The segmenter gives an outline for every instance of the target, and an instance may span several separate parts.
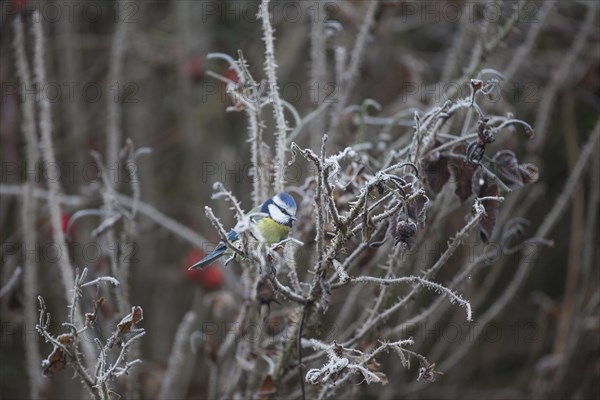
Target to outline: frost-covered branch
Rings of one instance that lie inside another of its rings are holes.
[[[88,271],[86,267],[81,274],[77,273],[74,282],[71,301],[69,307],[68,321],[62,324],[71,331],[56,336],[49,331],[50,323],[50,315],[46,310],[45,302],[41,296],[37,297],[40,305],[39,314],[39,319],[36,329],[45,340],[53,345],[53,350],[47,358],[41,364],[44,375],[49,377],[61,371],[70,366],[90,392],[91,397],[98,399],[109,399],[115,392],[108,384],[110,379],[119,377],[125,374],[135,365],[141,363],[140,359],[126,361],[126,355],[130,345],[145,335],[145,330],[136,326],[143,318],[143,312],[141,307],[133,307],[132,312],[121,319],[115,330],[105,343],[101,344],[100,338],[93,338],[97,348],[94,359],[88,361],[96,360],[96,365],[92,374],[83,363],[80,347],[84,341],[89,341],[91,333],[95,329],[88,329],[97,325],[98,307],[105,301],[103,297],[96,301],[94,311],[85,315],[85,322],[84,326],[78,326],[75,317],[75,312],[79,300],[83,295],[83,288],[104,283],[119,285],[118,279],[108,276],[102,276],[86,282]],[[114,362],[108,362],[109,356],[115,344],[118,344],[119,351]]]
[[[285,161],[286,140],[288,128],[284,113],[283,105],[280,97],[278,81],[276,72],[277,68],[274,45],[274,33],[271,24],[271,17],[269,11],[269,0],[262,0],[259,14],[262,21],[263,34],[263,38],[265,45],[265,62],[264,66],[269,93],[269,99],[272,104],[274,116],[276,124],[276,131],[275,136],[276,140],[275,149],[275,172],[273,185],[275,193],[284,191],[286,159]]]

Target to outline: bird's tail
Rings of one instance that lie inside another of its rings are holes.
[[[212,252],[190,267],[189,266],[189,270],[197,269],[199,268],[203,268],[214,262],[224,254],[226,250],[226,246],[222,246],[222,247],[219,246]]]

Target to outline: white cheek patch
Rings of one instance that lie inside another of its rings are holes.
[[[289,217],[285,214],[274,204],[270,204],[268,207],[270,217],[277,222],[283,224],[287,224],[289,221]]]

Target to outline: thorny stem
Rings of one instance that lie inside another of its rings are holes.
[[[240,250],[228,239],[227,234],[224,228],[220,222],[216,217],[210,207],[206,206],[205,209],[205,214],[209,220],[217,230],[222,241],[227,247],[235,253],[242,258],[246,258],[246,255]]]
[[[38,146],[39,141],[35,121],[35,105],[32,96],[24,96],[22,103],[22,111],[23,115],[21,128],[26,140],[26,161],[28,170],[33,170],[39,163],[40,156]],[[21,211],[21,221],[23,228],[23,240],[24,248],[30,249],[35,247],[37,235],[35,224],[38,204],[34,192],[36,184],[34,175],[30,174],[25,185],[25,194]],[[24,315],[26,325],[33,324],[36,318],[35,313],[35,302],[38,289],[38,280],[36,256],[31,252],[25,252],[24,259]],[[26,54],[24,24],[21,16],[16,16],[13,27],[15,39],[14,44],[17,74],[23,87],[32,87],[31,71]],[[37,371],[42,359],[36,341],[25,340],[25,349],[30,388],[29,394],[33,398],[39,398],[43,383],[42,378]]]
[[[404,251],[404,246],[396,246],[390,253],[388,257],[387,266],[385,276],[385,278],[390,278],[394,276],[396,269],[398,265],[398,261],[401,257],[398,255]],[[379,312],[382,304],[386,298],[388,291],[386,286],[382,286],[378,296],[368,313],[366,321],[360,321],[363,325],[369,321],[371,321],[375,314]]]
[[[362,254],[364,250],[368,248],[369,244],[362,241],[344,261],[341,265],[339,269],[341,271],[347,272],[350,266],[358,257],[358,256]],[[336,272],[329,278],[328,283],[331,285],[336,278],[340,275]]]
[[[105,187],[103,191],[104,205],[109,214],[115,213],[114,189],[118,184],[121,158],[119,149],[122,144],[121,113],[120,99],[107,96],[106,110],[107,114],[106,133],[106,161],[108,168],[104,168],[102,182]],[[120,85],[123,77],[124,61],[127,45],[128,23],[119,17],[112,39],[109,63],[108,86]],[[112,274],[126,285],[115,293],[119,313],[124,314],[130,308],[128,296],[126,292],[128,269],[127,263],[120,263],[119,250],[110,252],[110,262]],[[117,238],[114,228],[114,223],[107,228],[105,239],[108,243],[117,243]],[[125,3],[123,0],[119,0],[116,6],[122,10]],[[133,189],[134,207],[139,194]]]
[[[265,177],[267,176],[263,168],[264,163],[263,150],[263,133],[264,125],[261,115],[261,102],[258,85],[250,73],[245,60],[240,50],[237,64],[228,56],[231,61],[230,64],[236,68],[241,83],[245,83],[248,91],[246,95],[252,103],[253,107],[245,107],[248,123],[248,140],[251,144],[251,161],[253,168],[253,188],[252,195],[254,208],[259,206],[264,199],[268,196],[268,183]]]
[[[475,139],[478,137],[478,133],[474,133],[464,136],[458,137],[458,138],[442,144],[428,151],[425,155],[425,157],[435,152],[439,152],[448,148],[451,148],[460,143]]]
[[[216,191],[211,198],[215,199],[219,199],[223,198],[232,204],[233,209],[236,213],[238,220],[242,220],[246,218],[246,215],[242,209],[240,202],[236,198],[231,192],[232,191],[227,190],[221,182],[215,182],[213,187]]]
[[[311,18],[311,23],[310,38],[311,44],[310,49],[311,67],[310,71],[311,87],[317,88],[316,95],[313,99],[313,106],[318,108],[306,117],[314,115],[314,121],[311,122],[311,139],[314,140],[312,144],[316,144],[316,139],[325,132],[325,116],[315,112],[328,106],[325,90],[327,76],[326,51],[326,38],[324,34],[324,18],[319,17],[317,18]],[[314,4],[316,8],[315,12],[320,16],[325,14],[325,8],[324,3],[319,1]],[[300,130],[302,126],[306,124],[306,122],[297,127],[289,136],[288,141],[293,140]],[[321,100],[322,104],[318,104]]]
[[[305,320],[308,308],[308,303],[303,309],[297,336],[297,344],[296,348],[298,361],[298,370],[301,389],[302,397],[303,400],[305,399],[305,389],[303,373],[302,362],[302,334]]]
[[[277,290],[290,300],[302,305],[305,305],[307,302],[305,298],[301,295],[295,292],[288,287],[282,284],[277,278],[274,274],[268,274],[269,280]]]
[[[122,362],[123,362],[127,349],[131,344],[145,335],[145,331],[141,330],[143,331],[139,332],[126,341],[121,344],[121,350],[115,361],[108,370],[97,378],[97,385],[105,383],[110,377],[114,375],[115,371]]]
[[[288,129],[284,114],[283,106],[281,101],[276,73],[277,65],[275,59],[273,29],[270,21],[269,4],[270,0],[262,0],[260,8],[260,16],[262,21],[263,33],[263,39],[265,43],[265,73],[267,78],[270,100],[273,106],[274,116],[276,124],[276,136],[274,190],[277,193],[284,191],[285,173],[285,155],[286,137]]]
[[[325,147],[327,140],[327,135],[324,135],[322,140],[321,147],[320,162],[314,164],[317,168],[317,188],[315,200],[315,206],[317,213],[317,235],[316,239],[317,245],[316,250],[317,252],[318,262],[320,262],[322,255],[322,251],[324,247],[324,235],[323,228],[324,224],[323,205],[323,188],[326,184],[326,177],[324,165],[325,163]]]
[[[117,183],[118,179],[119,146],[121,145],[121,132],[120,125],[121,109],[118,101],[111,96],[107,96],[107,161],[109,168],[113,174],[107,178],[112,182]],[[124,22],[123,18],[119,18],[116,25],[116,30],[113,36],[111,52],[110,56],[108,85],[120,85],[121,83],[124,60],[124,56],[127,42],[126,37],[129,24]],[[116,6],[122,9],[123,3],[122,1]]]
[[[472,313],[470,304],[459,295],[455,293],[450,289],[439,284],[419,277],[411,276],[396,278],[382,278],[366,276],[359,276],[361,277],[352,278],[346,283],[373,283],[386,286],[404,283],[418,284],[444,294],[450,299],[452,303],[457,302],[467,310],[467,320],[472,322]]]
[[[386,179],[386,174],[381,174],[374,179],[368,182],[363,188],[357,200],[343,220],[344,224],[340,227],[332,242],[319,258],[306,305],[296,313],[295,319],[308,318],[315,308],[315,304],[321,296],[328,296],[323,291],[323,280],[325,279],[327,269],[341,249],[346,239],[354,233],[348,229],[360,215],[363,209],[369,193],[381,180]],[[297,323],[292,329],[282,351],[280,352],[273,375],[274,382],[277,382],[282,376],[286,367],[289,357],[300,332]],[[297,145],[293,144],[291,149],[300,151],[303,156],[313,162],[317,166],[319,177],[322,170],[321,160],[311,151],[307,149],[302,150]],[[323,180],[318,178],[319,187],[323,185]],[[353,229],[360,229],[360,225]],[[390,170],[397,167],[393,165]],[[319,197],[317,195],[316,202]]]
[[[422,160],[421,154],[424,153],[426,154],[435,141],[439,131],[449,118],[459,110],[464,108],[469,109],[476,109],[481,116],[482,112],[476,103],[471,103],[470,97],[454,101],[447,100],[442,106],[438,107],[421,118],[415,111],[415,129],[410,147],[410,156],[409,161],[413,162],[420,170],[420,164]]]
[[[337,209],[333,195],[333,191],[334,187],[327,182],[329,168],[326,166],[324,169],[324,185],[327,192],[326,196],[327,198],[327,203],[329,210],[331,216],[332,216],[334,223],[337,228],[341,228],[343,225],[343,221]]]
[[[102,160],[100,154],[92,150],[91,156],[95,159],[103,185],[102,195],[104,203],[104,210],[106,217],[97,229],[92,232],[92,236],[100,235],[106,232],[108,243],[117,243],[114,226],[125,214],[120,210],[115,207],[115,190],[112,183],[118,180],[113,181]],[[124,278],[121,274],[123,272],[118,250],[110,252],[110,261],[111,271],[113,275],[123,282]],[[130,307],[125,291],[122,290],[115,292],[119,313],[124,314]],[[138,200],[134,191],[132,210],[137,209],[137,204]]]
[[[441,255],[434,265],[424,272],[421,278],[426,280],[434,276],[437,271],[446,263],[459,247],[466,238],[472,229],[476,227],[485,214],[485,210],[477,199],[474,206],[475,210],[475,214],[471,219],[457,234],[449,245],[445,252]],[[345,346],[349,346],[361,339],[372,329],[382,321],[386,319],[397,310],[406,304],[418,291],[420,287],[415,287],[404,297],[392,306],[377,315],[368,323],[364,325],[356,335],[344,343]]]
[[[91,379],[83,367],[81,356],[78,350],[79,338],[79,334],[82,333],[77,331],[75,323],[75,311],[77,307],[77,300],[81,294],[81,285],[87,274],[87,269],[84,269],[80,275],[77,270],[74,284],[72,301],[69,307],[69,323],[71,324],[71,328],[73,337],[73,346],[74,352],[75,364],[81,366],[87,378],[91,380]],[[88,327],[84,326],[83,331]]]
[[[48,179],[48,185],[49,189],[48,198],[53,236],[59,252],[62,256],[58,259],[66,300],[69,301],[69,292],[74,278],[66,244],[65,235],[62,229],[61,214],[59,199],[61,190],[59,181],[55,179]],[[40,101],[39,112],[39,122],[42,144],[42,156],[46,165],[57,165],[52,138],[52,121],[50,100],[42,93],[38,93]],[[46,86],[46,75],[44,55],[44,37],[42,23],[45,19],[40,17],[37,11],[34,11],[32,31],[34,38],[34,68],[37,91],[42,91]],[[89,342],[84,342],[84,350],[89,359],[93,358],[93,348]]]
[[[441,296],[426,309],[416,316],[408,320],[404,321],[399,325],[384,331],[383,337],[398,334],[404,332],[409,328],[428,318],[436,311],[440,312],[446,309],[448,306],[444,307],[440,309],[444,300]],[[469,277],[477,267],[486,262],[499,256],[502,251],[497,249],[493,254],[483,254],[471,262],[459,275],[455,276],[451,283],[446,286],[450,289],[453,289],[457,287]],[[553,243],[544,239],[532,238],[522,243],[510,252],[514,252],[527,246],[535,244],[551,247]],[[503,249],[505,253],[508,249]]]
[[[59,248],[60,254],[65,255],[59,258],[59,263],[62,279],[67,300],[69,300],[68,292],[73,281],[73,277],[72,268],[66,255],[68,254],[61,222],[61,211],[58,199],[61,191],[58,180],[52,179],[48,181],[49,193],[48,197],[54,240]],[[46,95],[39,94],[40,102],[39,123],[42,142],[43,158],[46,165],[57,165],[52,139],[52,126],[50,102]],[[40,90],[46,86],[46,77],[44,55],[44,47],[42,25],[43,19],[36,12],[32,19],[33,23],[33,31],[35,39],[34,55],[35,77],[36,87]]]

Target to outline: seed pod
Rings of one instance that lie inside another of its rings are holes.
[[[412,239],[415,234],[417,229],[417,225],[413,221],[409,220],[401,220],[397,222],[396,230],[394,236],[394,243],[395,247],[400,241],[408,246],[410,246]]]

